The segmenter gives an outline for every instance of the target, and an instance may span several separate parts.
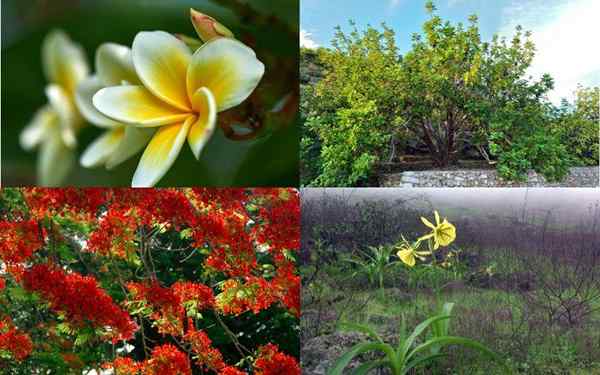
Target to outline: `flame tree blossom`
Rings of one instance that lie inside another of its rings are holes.
[[[295,373],[297,347],[294,343],[300,310],[300,281],[295,264],[299,243],[299,195],[296,190],[279,188],[233,189],[184,188],[178,189],[65,189],[24,188],[1,190],[0,198],[0,315],[18,322],[18,329],[5,323],[0,332],[0,366],[24,372],[32,366],[43,371],[76,371],[103,366],[124,374],[188,373],[201,371],[223,375],[261,373]],[[32,342],[17,354],[8,343],[26,341]],[[279,349],[263,351],[263,347]]]

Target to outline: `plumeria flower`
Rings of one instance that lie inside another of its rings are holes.
[[[141,84],[133,65],[131,51],[128,47],[112,43],[104,43],[97,49],[95,58],[96,74],[87,78],[78,85],[75,98],[79,109],[87,121],[101,128],[105,129],[104,133],[88,146],[80,158],[81,165],[88,168],[103,165],[110,169],[142,150],[154,133],[155,128],[139,128],[115,121],[100,113],[92,104],[92,98],[101,88],[122,85]]]
[[[31,121],[20,134],[20,144],[26,150],[31,150],[40,145],[40,151],[38,155],[37,172],[38,184],[44,186],[53,186],[60,185],[72,168],[75,158],[76,136],[84,122],[75,104],[74,98],[77,85],[89,74],[89,68],[83,51],[79,45],[74,43],[63,31],[52,31],[44,40],[42,47],[42,64],[44,72],[49,83],[44,90],[49,102],[38,110]]]
[[[449,245],[451,243],[456,239],[456,229],[454,225],[448,222],[446,218],[442,221],[440,221],[440,217],[438,212],[434,211],[436,225],[432,224],[427,218],[421,217],[421,221],[428,227],[432,229],[432,232],[420,238],[419,240],[425,240],[433,237],[434,243],[434,250],[437,250],[440,246],[444,247]]]
[[[402,236],[402,241],[398,248],[397,256],[399,257],[401,261],[410,267],[413,267],[416,263],[416,259],[425,260],[427,255],[431,255],[431,251],[418,251],[419,246],[421,241],[419,239],[413,246]]]
[[[93,97],[93,104],[99,111],[113,120],[144,128],[156,127],[156,132],[146,147],[133,177],[132,186],[137,187],[153,186],[164,176],[176,159],[186,139],[195,157],[199,158],[201,151],[214,131],[217,113],[235,107],[246,99],[257,86],[264,73],[264,66],[256,57],[254,51],[235,39],[223,37],[210,39],[192,54],[185,43],[168,33],[161,31],[137,33],[132,46],[132,58],[135,71],[141,83],[116,86],[101,89]]]

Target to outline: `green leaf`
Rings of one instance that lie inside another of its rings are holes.
[[[331,370],[328,371],[327,375],[342,375],[344,369],[350,362],[356,356],[366,352],[373,351],[381,351],[385,353],[389,353],[390,345],[379,343],[359,343],[353,347],[347,352],[338,359]]]

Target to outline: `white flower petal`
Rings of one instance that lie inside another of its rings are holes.
[[[203,87],[198,89],[192,98],[193,107],[199,114],[197,121],[192,125],[188,134],[188,142],[197,160],[199,158],[201,151],[212,135],[215,129],[217,109],[214,97],[208,88]]]
[[[109,130],[105,131],[102,135],[92,142],[85,150],[80,159],[80,163],[83,167],[90,168],[99,166],[105,163],[124,138],[124,127],[122,126]]]
[[[58,116],[51,106],[47,105],[38,110],[29,124],[24,129],[21,133],[19,138],[21,147],[28,151],[36,147],[44,138],[53,126],[58,128]]]
[[[50,104],[60,119],[60,133],[65,144],[70,147],[74,147],[77,143],[75,133],[75,131],[79,126],[80,119],[79,114],[69,98],[67,91],[57,84],[50,84],[45,88],[46,95]]]
[[[239,104],[247,98],[257,86],[264,73],[264,66],[256,57],[254,51],[237,40],[226,38],[216,38],[206,43],[195,52],[187,72],[187,90],[190,97],[201,87],[206,87],[214,94],[219,112],[226,110]]]
[[[56,30],[49,33],[44,40],[42,47],[42,64],[48,81],[57,84],[67,91],[70,96],[74,95],[78,83],[86,77],[89,73],[89,67],[87,63],[83,49],[77,44],[73,42],[64,32]]]
[[[170,34],[162,31],[154,31],[152,32],[141,32],[136,35],[132,46],[133,62],[138,76],[145,86],[149,90],[157,97],[177,108],[188,111],[190,105],[186,89],[186,73],[191,57],[191,52],[183,42]]]
[[[122,141],[109,157],[106,163],[106,169],[112,169],[116,166],[142,150],[148,143],[156,131],[156,128],[140,128],[126,124],[124,137]]]
[[[115,86],[119,85],[124,81],[131,85],[136,85],[141,84],[134,68],[131,49],[125,46],[113,43],[104,43],[97,49],[95,59],[96,68],[98,77],[103,86]]]
[[[175,124],[161,127],[156,133],[146,148],[133,177],[132,183],[132,187],[150,187],[155,185],[168,171],[175,161],[185,140],[191,124],[196,120],[195,116],[190,116],[183,123]]]
[[[113,128],[118,126],[121,124],[105,116],[95,108],[92,101],[93,97],[98,91],[104,87],[100,80],[97,76],[92,76],[87,78],[79,84],[76,92],[75,101],[79,110],[85,119],[94,125],[105,128]]]
[[[75,159],[74,150],[64,144],[61,135],[54,132],[49,132],[46,138],[41,145],[41,149],[38,155],[37,171],[38,183],[41,186],[45,186],[52,187],[61,185],[75,164]]]
[[[103,114],[118,121],[141,126],[157,126],[176,123],[183,120],[189,116],[189,113],[183,113],[158,99],[142,86],[131,86],[127,85],[110,87],[99,90],[93,97],[93,105]]]

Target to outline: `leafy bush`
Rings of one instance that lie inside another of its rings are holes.
[[[316,87],[305,88],[302,109],[304,117],[302,145],[303,171],[302,184],[317,186],[357,186],[371,184],[371,178],[381,166],[397,159],[399,146],[402,153],[418,153],[427,152],[436,166],[446,167],[454,163],[469,150],[477,152],[481,158],[496,166],[501,176],[510,180],[523,180],[531,168],[552,181],[560,181],[574,162],[587,165],[598,165],[598,90],[581,90],[574,109],[566,107],[561,113],[547,100],[546,95],[553,87],[552,77],[545,75],[538,81],[525,77],[536,52],[530,34],[517,27],[511,40],[496,36],[488,43],[481,39],[477,17],[471,15],[468,26],[446,22],[436,15],[434,3],[428,0],[426,7],[430,17],[423,25],[423,33],[414,35],[411,49],[401,57],[398,53],[393,30],[383,24],[381,31],[371,27],[360,33],[352,22],[348,35],[338,28],[331,48],[303,54],[310,62],[319,61],[323,65]]]

